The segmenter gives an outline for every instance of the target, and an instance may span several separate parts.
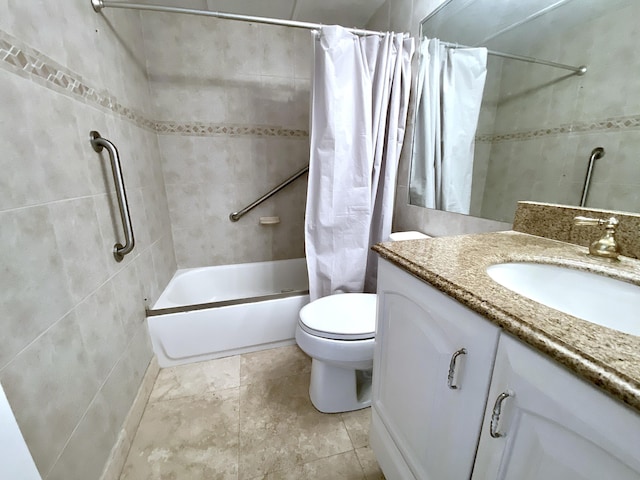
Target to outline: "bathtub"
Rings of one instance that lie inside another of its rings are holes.
[[[309,302],[307,273],[305,259],[298,259],[185,269],[178,270],[152,308],[147,310],[147,322],[154,351],[161,367],[166,367],[212,359],[247,352],[293,344],[299,310]]]

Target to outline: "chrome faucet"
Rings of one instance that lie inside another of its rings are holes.
[[[616,229],[619,223],[619,222],[614,216],[607,219],[599,219],[580,216],[576,216],[574,219],[574,225],[579,226],[605,225],[605,234],[600,238],[589,245],[589,255],[615,260],[617,260],[620,253],[619,246],[615,238]]]

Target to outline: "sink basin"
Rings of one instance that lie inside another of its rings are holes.
[[[629,334],[640,336],[640,286],[614,279],[594,273],[548,264],[522,263],[505,263],[489,266],[487,272],[492,279],[501,285],[523,296],[554,309],[584,320]]]

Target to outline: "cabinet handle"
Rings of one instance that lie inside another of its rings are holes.
[[[461,355],[466,355],[467,353],[466,348],[462,348],[454,352],[451,358],[449,367],[447,384],[450,389],[458,389],[458,386],[453,384],[456,366],[457,362],[457,358]]]
[[[513,397],[515,395],[512,391],[508,391],[501,393],[497,398],[494,405],[491,419],[490,428],[490,434],[492,438],[499,438],[505,436],[498,431],[499,426],[499,422],[502,409],[502,405],[505,400],[509,397]]]

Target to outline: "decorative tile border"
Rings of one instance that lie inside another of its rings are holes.
[[[263,125],[245,125],[196,122],[192,123],[161,122],[155,122],[155,129],[158,134],[171,134],[193,136],[217,136],[221,135],[236,136],[281,137],[308,137],[308,132],[304,130],[289,129],[278,127]]]
[[[220,123],[208,123],[194,122],[188,123],[157,121],[150,120],[141,113],[120,103],[115,96],[106,91],[101,91],[91,86],[79,75],[39,52],[24,45],[18,40],[0,29],[0,67],[36,82],[50,89],[80,101],[117,114],[140,127],[157,133],[190,136],[237,136],[303,138],[308,136],[308,131],[265,125],[244,125]]]
[[[603,131],[620,131],[636,129],[640,129],[640,115],[633,115],[631,116],[612,117],[600,121],[582,122],[577,122],[569,124],[565,124],[555,127],[545,128],[527,131],[499,134],[482,134],[476,136],[476,142],[481,143],[498,143],[506,141],[520,141],[563,134],[592,132]]]
[[[93,87],[79,75],[66,68],[52,59],[35,50],[23,45],[16,39],[0,29],[0,67],[34,81],[48,88],[85,103],[110,111],[127,119],[142,128],[153,130],[153,123],[136,110],[123,105],[110,93]]]

